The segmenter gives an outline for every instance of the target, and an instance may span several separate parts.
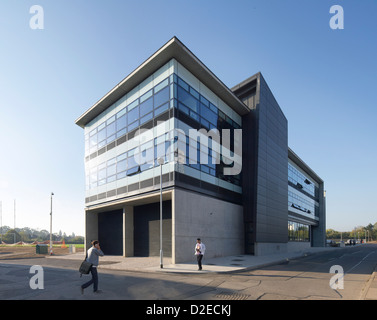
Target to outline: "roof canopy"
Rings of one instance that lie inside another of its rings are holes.
[[[180,63],[219,97],[239,114],[242,115],[249,113],[248,107],[236,97],[234,93],[226,86],[175,36],[124,79],[102,98],[76,120],[76,124],[83,128],[92,120],[100,114],[152,74],[169,61],[174,58]]]

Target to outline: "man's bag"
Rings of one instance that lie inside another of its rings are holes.
[[[86,258],[82,263],[79,269],[80,275],[81,278],[82,274],[89,274],[90,270],[92,266],[92,264],[86,261]]]

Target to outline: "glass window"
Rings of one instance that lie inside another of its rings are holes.
[[[169,84],[169,80],[168,78],[164,80],[157,85],[155,86],[154,90],[155,94],[165,87]]]
[[[207,129],[209,129],[210,125],[209,122],[202,117],[201,120],[201,122],[202,126],[203,126]]]
[[[167,103],[163,105],[162,106],[157,108],[156,110],[155,108],[154,115],[155,117],[160,114],[167,110],[168,110],[169,106],[169,103]]]
[[[117,131],[119,131],[125,129],[127,125],[127,115],[125,114],[122,116],[118,117],[117,122],[116,120],[116,125]]]
[[[109,177],[116,174],[116,164],[113,164],[107,167],[107,177]]]
[[[196,99],[186,91],[184,90],[180,87],[178,87],[178,100],[183,103],[192,110],[196,112],[200,111],[199,110],[199,101]]]
[[[123,109],[117,113],[117,118],[119,118],[127,113],[127,108],[125,108]]]
[[[116,180],[116,175],[112,175],[112,176],[107,177],[107,183],[108,183],[112,182]]]
[[[106,169],[106,165],[104,164],[101,166],[99,166],[98,171],[98,185],[102,185],[106,183],[106,174],[107,176]]]
[[[310,240],[310,226],[308,225],[290,221],[288,221],[288,240],[290,241],[294,241],[309,242]]]
[[[93,134],[95,135],[91,135],[89,139],[90,148],[90,152],[92,152],[96,150],[97,146],[97,134]]]
[[[134,122],[135,121],[139,119],[139,107],[137,107],[139,106],[135,107],[130,111],[128,113],[128,122],[129,124]]]
[[[205,165],[201,165],[201,171],[202,171],[208,174],[210,173],[210,171],[209,167],[208,167]]]
[[[154,150],[153,146],[152,146],[147,149],[142,151],[141,154],[141,163],[153,163],[154,155]]]
[[[140,117],[142,117],[149,113],[153,110],[153,98],[149,98],[149,99],[140,104]]]
[[[128,168],[130,168],[130,169],[138,166],[139,164],[139,155],[136,151],[136,148],[128,152],[128,158],[127,160],[128,164]]]
[[[128,170],[127,171],[127,176],[130,176],[135,174],[139,172],[140,172],[140,168],[141,167],[137,166],[132,168]]]
[[[179,86],[180,86],[186,90],[189,91],[189,85],[184,81],[182,79],[178,77],[178,82]]]
[[[94,188],[97,187],[97,168],[95,167],[90,170],[90,188]]]
[[[210,103],[207,99],[202,96],[200,96],[200,101],[205,105],[208,107],[209,107]]]
[[[151,97],[152,97],[153,93],[153,90],[152,89],[150,90],[146,93],[140,97],[140,104],[142,103]]]
[[[138,99],[136,99],[136,100],[129,104],[128,107],[127,106],[128,112],[129,112],[138,105]]]
[[[102,130],[98,132],[98,141],[101,142],[106,139],[106,130],[104,127]]]
[[[203,118],[211,123],[216,125],[217,123],[218,116],[211,110],[208,108],[203,104],[201,104],[201,108],[200,113],[202,117]]]
[[[154,104],[155,108],[158,107],[169,100],[170,98],[170,96],[169,87],[167,87],[163,89],[162,90],[155,94],[154,99]]]
[[[150,113],[140,119],[140,125],[141,125],[146,122],[152,119],[153,117],[153,112]]]
[[[189,109],[187,107],[180,103],[178,103],[178,106],[179,110],[188,115],[189,115]]]
[[[210,104],[210,108],[213,112],[217,114],[218,112],[218,108],[214,105],[211,103]]]
[[[233,121],[231,119],[231,117],[230,119],[227,115],[226,118],[226,122],[232,126],[233,126]]]
[[[116,137],[118,138],[122,136],[127,133],[127,128],[126,128],[119,130],[117,133]]]
[[[195,98],[200,99],[200,95],[199,94],[196,90],[191,87],[190,88],[189,93],[190,91],[191,95],[193,95]]]
[[[121,179],[127,176],[127,171],[122,171],[124,172],[117,173],[117,179]]]
[[[115,134],[107,138],[106,143],[107,141],[107,144],[111,143],[114,139],[115,140],[116,135]]]
[[[128,132],[130,132],[139,126],[139,121],[135,121],[135,122],[130,124],[128,127]]]
[[[107,125],[106,129],[107,133],[107,137],[109,138],[111,136],[115,134],[116,130],[116,123],[114,120],[113,122]]]
[[[117,164],[117,173],[119,173],[127,170],[127,159],[123,159],[125,160],[118,161]]]
[[[190,117],[194,119],[199,122],[199,115],[191,110],[190,111]]]
[[[143,171],[147,170],[153,167],[154,165],[153,161],[154,159],[154,152],[153,143],[149,148],[144,150],[141,152],[141,156],[140,163],[141,163],[140,170]]]

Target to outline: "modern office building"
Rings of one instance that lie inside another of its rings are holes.
[[[227,87],[175,36],[75,121],[85,131],[86,206],[85,210],[86,246],[93,239],[99,239],[103,250],[109,255],[138,256],[158,256],[160,249],[160,187],[162,187],[162,239],[164,256],[170,256],[174,263],[192,260],[196,238],[201,237],[207,248],[206,255],[210,257],[244,254],[260,255],[325,245],[325,204],[323,180],[288,147],[288,122],[260,72],[231,89]]]

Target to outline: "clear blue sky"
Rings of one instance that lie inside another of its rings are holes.
[[[0,197],[3,209],[3,225],[13,226],[13,200],[16,199],[16,226],[49,229],[50,191],[55,192],[53,232],[84,234],[84,200],[85,194],[83,130],[74,124],[75,120],[114,86],[175,35],[227,85],[231,87],[259,71],[263,74],[289,122],[289,146],[324,179],[327,192],[327,228],[346,231],[358,226],[377,222],[377,132],[376,128],[377,108],[375,95],[377,90],[377,4],[375,0],[353,1],[349,0],[315,1],[289,0],[199,1],[155,0],[145,1],[95,0],[91,1],[55,0],[18,1],[2,0],[0,6]],[[344,30],[333,30],[329,27],[330,7],[336,4],[342,5],[344,10]],[[31,6],[37,4],[44,8],[44,30],[32,30],[29,26]]]

